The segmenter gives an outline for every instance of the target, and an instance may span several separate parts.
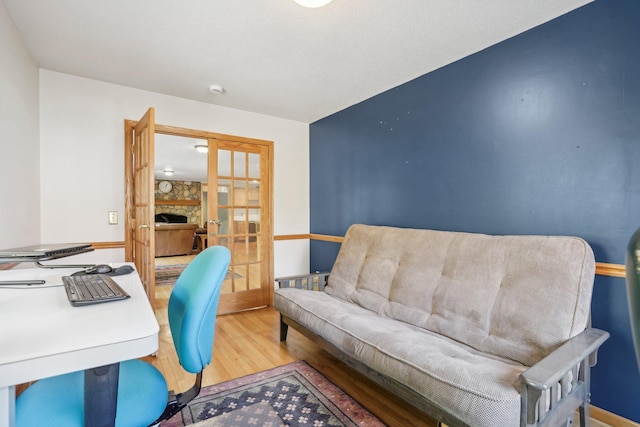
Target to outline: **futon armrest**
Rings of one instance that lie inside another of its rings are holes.
[[[589,328],[566,342],[546,357],[520,375],[522,405],[521,416],[521,426],[536,425],[534,426],[560,425],[562,420],[572,417],[576,409],[580,408],[581,419],[588,418],[590,367],[595,365],[595,356],[597,349],[610,337],[608,332],[592,328]]]
[[[568,371],[577,366],[579,362],[586,358],[596,351],[609,337],[609,333],[598,329],[590,328],[572,338],[539,362],[521,374],[520,377],[521,382],[540,390],[546,390],[557,383]]]
[[[317,272],[308,274],[284,277],[275,279],[278,284],[279,288],[294,288],[317,291],[323,291],[327,284],[329,273],[327,272]]]

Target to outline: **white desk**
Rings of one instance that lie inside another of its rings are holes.
[[[65,373],[108,365],[145,356],[157,351],[159,326],[137,273],[112,277],[131,295],[130,299],[81,307],[72,307],[68,301],[62,284],[61,276],[69,275],[79,269],[52,269],[31,268],[0,271],[0,280],[46,279],[46,285],[34,285],[28,288],[13,289],[9,286],[0,286],[0,427],[12,427],[15,422],[15,385]]]

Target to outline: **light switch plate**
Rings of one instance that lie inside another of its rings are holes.
[[[114,225],[118,224],[118,215],[117,211],[109,211],[108,214],[108,221],[109,225]]]

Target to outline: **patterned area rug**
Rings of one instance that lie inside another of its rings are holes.
[[[188,264],[177,264],[171,265],[156,266],[155,270],[156,286],[173,285],[179,276]],[[242,276],[236,273],[229,272],[228,270],[226,278],[230,278],[232,274],[233,274],[235,278],[241,278]]]
[[[173,427],[190,425],[201,427],[209,426],[230,427],[303,427],[352,427],[356,426],[385,427],[380,421],[358,403],[304,361],[298,361],[293,363],[216,385],[203,388],[199,396],[192,401],[183,411],[160,425],[164,427]]]
[[[172,265],[156,266],[155,270],[156,286],[173,285],[185,267],[186,268],[187,264],[175,264],[177,265]]]

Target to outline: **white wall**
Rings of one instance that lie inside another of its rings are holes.
[[[155,108],[156,123],[252,138],[274,141],[274,231],[275,235],[309,233],[309,185],[308,124],[251,113],[91,80],[40,69],[40,155],[41,225],[43,242],[93,241],[97,242],[124,241],[124,119],[138,120],[150,106]],[[303,241],[280,241],[275,244],[275,277],[309,271],[309,242]],[[122,261],[123,250],[100,250],[89,256],[105,262]],[[107,211],[118,211],[120,220],[118,225],[108,225]]]
[[[30,56],[3,2],[0,1],[0,184],[0,249],[39,243],[40,236],[39,165],[38,138],[39,134],[38,103],[38,70]]]

